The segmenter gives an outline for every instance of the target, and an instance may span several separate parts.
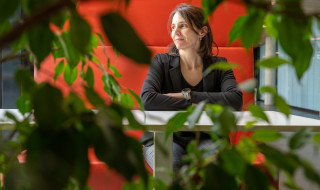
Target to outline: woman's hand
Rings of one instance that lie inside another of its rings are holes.
[[[173,98],[184,99],[184,97],[182,93],[166,93],[168,94],[164,94],[162,95],[168,96]]]

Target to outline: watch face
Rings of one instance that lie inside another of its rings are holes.
[[[188,94],[192,91],[191,90],[190,88],[186,88],[182,90],[182,94],[183,94],[185,99],[188,100],[190,99],[190,95]]]
[[[184,93],[190,93],[191,91],[191,89],[189,88],[185,88],[181,91]]]

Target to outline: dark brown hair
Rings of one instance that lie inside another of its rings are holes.
[[[171,31],[171,23],[174,15],[175,15],[178,11],[190,27],[195,33],[199,33],[195,30],[198,29],[202,29],[202,27],[207,26],[208,30],[206,35],[204,36],[200,42],[200,48],[198,52],[200,56],[205,57],[213,56],[212,55],[212,45],[214,44],[217,50],[216,56],[218,53],[218,48],[217,44],[213,41],[213,37],[212,33],[211,28],[208,22],[204,22],[204,15],[203,10],[199,7],[188,4],[179,4],[176,9],[172,11],[169,17],[169,19],[167,27],[168,27],[168,31]],[[170,55],[179,56],[179,52],[174,43],[172,43],[169,48],[168,52]]]

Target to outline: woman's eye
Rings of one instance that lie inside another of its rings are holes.
[[[183,28],[187,28],[189,26],[187,24],[183,24],[179,27]]]
[[[175,26],[171,26],[171,29],[174,30],[175,28]]]

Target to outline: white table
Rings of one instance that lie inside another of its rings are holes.
[[[133,113],[137,120],[141,123],[147,126],[147,129],[154,132],[154,142],[155,146],[154,155],[154,172],[153,174],[155,178],[159,178],[168,183],[170,182],[171,178],[168,171],[172,171],[172,136],[165,141],[165,126],[169,119],[174,116],[178,112],[172,111],[147,111],[143,112],[138,110],[134,110]],[[320,120],[313,119],[292,115],[290,115],[288,119],[284,114],[274,111],[264,111],[269,118],[270,124],[261,121],[254,124],[255,127],[249,129],[252,131],[259,129],[272,129],[277,130],[283,132],[293,132],[305,127],[310,128],[314,131],[320,131]],[[213,124],[207,115],[203,113],[200,118],[194,129],[189,129],[186,122],[184,127],[179,131],[210,131]],[[243,112],[235,112],[237,120],[237,131],[248,131],[245,127],[247,122],[255,119],[248,110]],[[158,149],[160,143],[168,151],[168,155],[164,155],[162,151]],[[144,112],[146,115],[145,117]]]
[[[154,132],[155,142],[154,141],[155,147],[159,147],[159,144],[166,148],[168,154],[165,156],[159,148],[155,148],[154,163],[154,177],[161,179],[169,184],[171,178],[168,171],[172,171],[172,136],[169,137],[167,141],[165,141],[165,126],[169,119],[177,113],[176,111],[147,111],[143,112],[138,110],[132,110],[133,114],[138,121],[147,127],[147,130]],[[283,132],[290,132],[298,130],[304,127],[310,128],[314,131],[320,131],[320,120],[313,119],[292,115],[290,115],[288,120],[282,113],[273,111],[265,111],[270,121],[270,125],[265,122],[261,122],[255,123],[255,127],[249,129],[252,131],[259,129],[274,129]],[[186,124],[180,131],[210,131],[212,126],[212,122],[204,112],[201,116],[199,121],[193,129],[189,129]],[[15,123],[4,118],[4,112],[9,111],[20,119],[22,119],[22,115],[15,109],[8,109],[6,110],[0,109],[0,129],[12,129]],[[245,128],[246,123],[254,119],[249,112],[245,111],[243,112],[235,112],[237,120],[238,131],[248,131]],[[124,121],[124,126],[128,125],[128,122]],[[129,126],[125,129],[133,130]]]

